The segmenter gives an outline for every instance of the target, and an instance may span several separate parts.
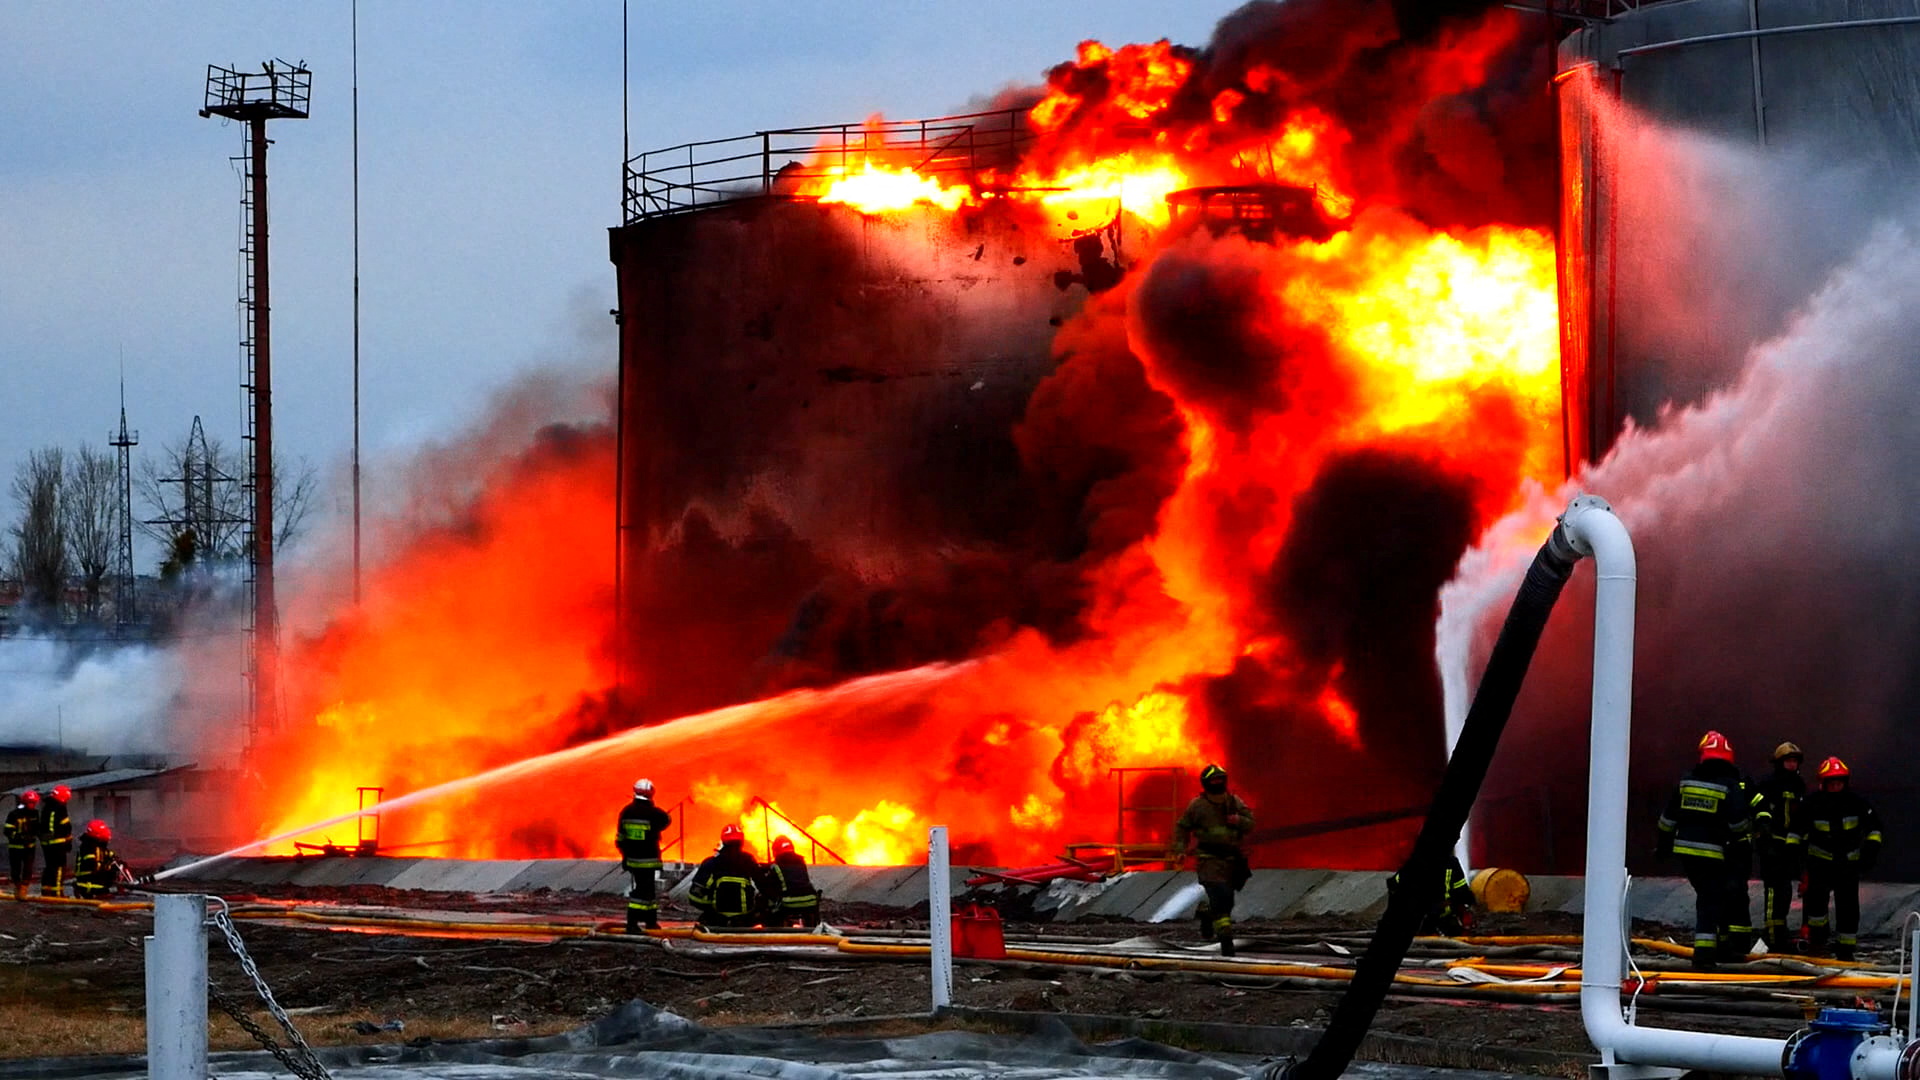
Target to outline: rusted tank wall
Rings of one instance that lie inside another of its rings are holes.
[[[611,238],[622,312],[623,607],[648,639],[636,648],[684,650],[690,690],[653,703],[654,711],[711,706],[763,686],[767,671],[833,600],[818,595],[832,579],[871,589],[938,553],[994,545],[1020,533],[1027,510],[1006,478],[1021,468],[1012,432],[1034,387],[1051,369],[1054,330],[1088,295],[1083,285],[1055,278],[1078,269],[1071,245],[994,208],[960,214],[905,212],[872,219],[843,206],[754,198],[614,229]],[[702,612],[702,597],[675,594],[672,584],[684,572],[732,583]],[[653,641],[662,621],[685,624],[673,643]],[[728,613],[727,626],[712,627],[714,609]]]

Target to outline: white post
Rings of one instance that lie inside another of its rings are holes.
[[[948,834],[947,826],[935,826],[930,829],[928,871],[932,1009],[936,1012],[951,1005],[953,964],[951,930],[951,895]]]
[[[148,1075],[151,1080],[206,1080],[208,1073],[208,1021],[207,1014],[208,958],[205,925],[206,897],[197,895],[156,895],[154,899],[154,934],[145,939]]]

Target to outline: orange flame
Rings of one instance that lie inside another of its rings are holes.
[[[1131,237],[1126,282],[1088,304],[1073,326],[1109,319],[1179,418],[1179,480],[1144,538],[1087,570],[1086,634],[1063,644],[1020,629],[899,708],[841,712],[778,700],[742,707],[766,721],[749,736],[665,744],[659,756],[555,777],[535,790],[459,797],[383,820],[384,842],[444,855],[608,854],[618,767],[650,774],[682,822],[684,855],[702,856],[722,823],[741,822],[755,845],[784,834],[806,851],[811,840],[855,863],[917,862],[930,823],[955,823],[977,860],[1035,861],[1112,823],[1111,768],[1228,762],[1259,769],[1271,763],[1228,738],[1205,687],[1223,681],[1356,769],[1369,762],[1369,708],[1340,665],[1312,657],[1273,620],[1261,583],[1292,535],[1297,507],[1329,458],[1352,448],[1400,442],[1475,478],[1476,521],[1490,521],[1517,500],[1525,480],[1554,480],[1561,471],[1554,266],[1550,236],[1527,228],[1433,229],[1389,204],[1369,203],[1347,159],[1353,138],[1331,115],[1303,105],[1258,127],[1248,100],[1286,77],[1263,68],[1178,110],[1196,55],[1164,41],[1115,49],[1090,41],[1054,73],[1027,121],[1038,140],[1016,168],[925,176],[878,151],[810,171],[802,194],[873,217],[911,213],[956,223],[990,206],[1046,221],[1056,238],[1083,235],[1124,221]],[[613,467],[604,452],[525,467],[479,496],[459,528],[420,537],[370,577],[366,607],[290,653],[290,697],[311,721],[285,740],[270,761],[273,832],[353,809],[354,786],[379,783],[395,794],[582,740],[618,715],[603,698],[614,678],[599,648],[607,637]],[[1322,341],[1325,354],[1275,371],[1288,405],[1253,405],[1235,421],[1189,391],[1128,321],[1139,279],[1168,254],[1235,262],[1257,285],[1260,327]],[[1269,243],[1176,236],[1166,197],[1186,187],[1263,184],[1310,188],[1333,233],[1326,239],[1280,236]],[[1306,686],[1295,701],[1254,676]]]

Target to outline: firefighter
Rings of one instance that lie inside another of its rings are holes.
[[[119,859],[111,847],[111,829],[103,820],[94,819],[89,821],[75,848],[76,856],[74,883],[76,897],[92,899],[104,899],[117,887],[120,867]]]
[[[1772,773],[1757,783],[1750,804],[1754,822],[1763,889],[1763,930],[1770,952],[1789,951],[1792,941],[1787,929],[1794,884],[1804,871],[1804,811],[1807,789],[1800,771],[1804,756],[1800,748],[1792,742],[1782,742],[1772,751]]]
[[[1468,877],[1457,856],[1450,855],[1440,878],[1434,882],[1431,901],[1422,916],[1419,933],[1429,936],[1457,937],[1474,927],[1475,917],[1472,909],[1474,898]],[[1390,892],[1400,887],[1401,877],[1396,872],[1387,884]]]
[[[1201,772],[1202,793],[1191,802],[1176,823],[1172,843],[1172,860],[1177,863],[1185,859],[1191,842],[1195,849],[1197,878],[1206,896],[1196,914],[1204,940],[1218,939],[1222,956],[1234,956],[1234,944],[1231,933],[1234,896],[1250,876],[1250,868],[1241,844],[1254,825],[1253,811],[1243,800],[1228,791],[1228,772],[1216,764],[1210,764]]]
[[[816,926],[820,920],[820,895],[811,884],[808,863],[798,855],[790,838],[783,836],[773,839],[771,858],[760,878],[760,891],[767,915],[766,926],[785,926],[797,923],[804,927]]]
[[[1854,959],[1859,917],[1859,881],[1873,870],[1883,841],[1877,812],[1850,785],[1850,770],[1839,757],[1828,757],[1816,770],[1820,789],[1808,795],[1805,805],[1807,875],[1804,896],[1804,921],[1810,944],[1818,949],[1827,943],[1829,893],[1834,899],[1833,953],[1838,960]]]
[[[1700,761],[1679,784],[1658,822],[1658,855],[1677,855],[1696,894],[1696,916],[1692,965],[1696,970],[1711,971],[1721,953],[1730,953],[1737,942],[1742,958],[1752,933],[1746,887],[1752,818],[1745,782],[1734,763],[1731,743],[1718,731],[1709,731],[1699,742]]]
[[[17,795],[17,804],[4,819],[4,833],[8,847],[10,880],[17,900],[25,900],[28,886],[31,882],[35,852],[38,840],[40,794],[32,789]]]
[[[698,924],[704,928],[746,927],[754,925],[758,896],[757,882],[761,873],[759,864],[744,848],[744,833],[736,823],[723,827],[719,849],[696,869],[691,882],[688,897],[699,913]]]
[[[67,868],[67,860],[72,844],[72,827],[68,809],[71,791],[66,784],[58,784],[42,800],[39,823],[39,836],[44,862],[39,896],[64,896]]]
[[[633,934],[641,932],[642,927],[658,930],[657,877],[661,864],[660,837],[671,821],[671,815],[653,804],[654,785],[650,779],[642,778],[633,783],[633,799],[618,815],[615,844],[622,857],[624,868],[631,878],[627,904],[626,933]]]

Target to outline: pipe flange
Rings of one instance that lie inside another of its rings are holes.
[[[1920,1080],[1920,1036],[1910,1040],[1900,1054],[1896,1069],[1896,1080]]]
[[[1855,1047],[1850,1058],[1850,1073],[1853,1080],[1886,1080],[1887,1073],[1881,1072],[1877,1077],[1870,1075],[1869,1059],[1879,1058],[1883,1069],[1888,1058],[1901,1054],[1901,1043],[1890,1035],[1874,1035],[1863,1038]],[[1899,1070],[1897,1065],[1894,1071],[1897,1075]]]
[[[1799,1046],[1811,1033],[1809,1029],[1803,1028],[1792,1033],[1782,1044],[1780,1076],[1791,1078],[1795,1076],[1794,1059]]]

